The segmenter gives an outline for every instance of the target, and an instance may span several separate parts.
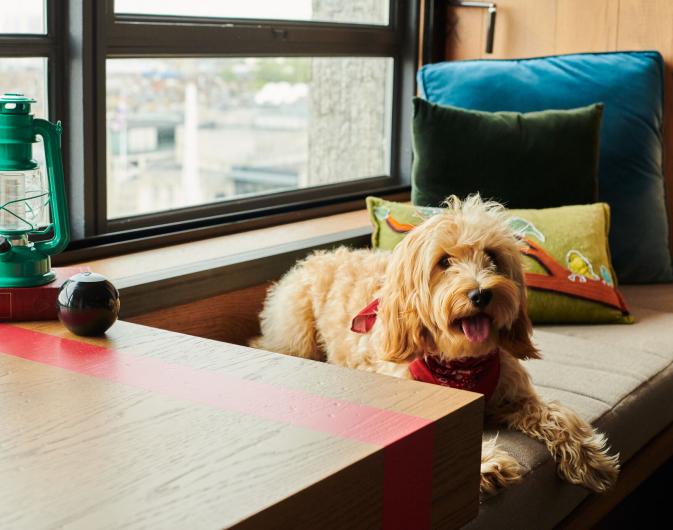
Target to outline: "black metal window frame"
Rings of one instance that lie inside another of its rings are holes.
[[[226,233],[258,224],[265,217],[276,223],[304,209],[314,215],[337,204],[363,198],[367,194],[408,190],[411,162],[410,127],[418,54],[418,28],[419,2],[412,0],[390,0],[390,19],[387,25],[136,15],[114,14],[114,0],[67,0],[59,3],[59,16],[67,18],[67,45],[62,63],[67,65],[67,101],[60,108],[69,110],[64,121],[68,132],[66,150],[73,235],[72,250],[136,240],[135,249],[139,242],[171,235],[172,240],[189,240],[189,232],[204,234]],[[106,60],[116,58],[274,57],[390,57],[394,61],[390,175],[218,202],[119,219],[107,219],[106,172]],[[52,10],[57,2],[48,0]]]

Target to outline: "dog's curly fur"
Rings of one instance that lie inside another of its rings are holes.
[[[261,317],[262,336],[252,341],[253,346],[277,352],[410,379],[408,365],[418,354],[428,353],[446,360],[468,356],[482,356],[497,347],[501,352],[501,375],[494,394],[487,404],[487,418],[545,443],[556,462],[559,476],[600,493],[613,485],[619,472],[618,456],[608,454],[604,437],[570,410],[557,403],[544,403],[538,396],[520,359],[539,359],[539,352],[531,341],[532,326],[526,312],[526,294],[518,241],[506,223],[502,206],[474,195],[463,201],[450,196],[445,212],[432,217],[410,232],[392,253],[340,248],[331,252],[318,252],[299,263],[270,290]],[[482,445],[481,490],[485,495],[520,479],[522,470],[515,459],[497,447],[494,438]],[[460,326],[460,319],[473,316],[484,312],[491,320],[489,338],[481,342],[468,340]],[[353,316],[376,297],[380,299],[376,324],[368,334],[357,334],[349,331]],[[485,308],[477,309],[467,295],[473,289],[489,289],[493,297]]]

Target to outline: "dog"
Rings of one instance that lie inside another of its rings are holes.
[[[301,261],[270,289],[260,317],[261,335],[250,344],[257,348],[403,378],[413,378],[481,392],[486,395],[486,420],[520,432],[544,443],[556,462],[559,477],[599,493],[611,488],[619,473],[618,455],[610,455],[605,438],[572,411],[556,402],[544,403],[536,393],[521,360],[541,358],[531,339],[532,325],[527,314],[526,292],[519,243],[506,221],[505,210],[500,204],[473,195],[462,201],[453,195],[445,203],[446,209],[415,228],[390,252],[341,248],[331,252],[319,251]],[[485,496],[520,480],[523,471],[518,462],[491,439],[482,443],[480,489]]]

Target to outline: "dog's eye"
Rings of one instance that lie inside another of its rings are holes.
[[[452,260],[451,256],[447,255],[446,255],[442,257],[438,263],[438,266],[443,269],[447,269],[451,266]]]
[[[494,251],[490,250],[485,250],[484,252],[488,258],[491,263],[493,264],[497,271],[498,268],[499,270],[499,263],[497,255]]]

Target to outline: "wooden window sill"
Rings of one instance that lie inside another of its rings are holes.
[[[332,247],[338,245],[364,246],[369,242],[371,228],[366,210],[359,210],[325,217],[259,229],[108,258],[76,263],[106,276],[119,288],[122,300],[122,319],[178,304],[183,304],[276,279],[300,259],[315,249]]]

